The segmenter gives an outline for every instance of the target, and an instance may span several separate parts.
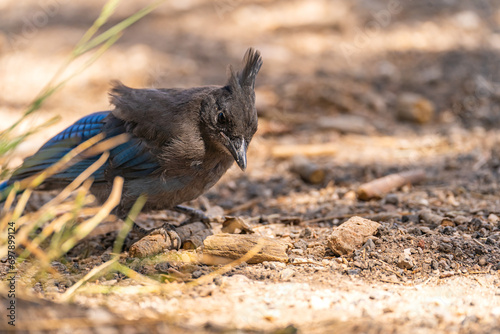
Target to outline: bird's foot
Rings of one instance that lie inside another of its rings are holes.
[[[176,231],[176,227],[169,223],[164,223],[161,227],[155,228],[148,230],[134,223],[133,230],[140,235],[141,241],[145,236],[160,235],[164,237],[165,241],[169,246],[168,249],[176,249],[176,250],[180,249],[182,242],[181,238]]]
[[[169,223],[165,223],[160,227],[152,230],[148,235],[152,235],[159,234],[163,236],[167,242],[170,241],[170,245],[169,249],[174,249],[179,250],[182,244],[182,241],[176,230],[175,226]]]

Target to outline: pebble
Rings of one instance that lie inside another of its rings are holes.
[[[488,217],[488,221],[495,224],[496,222],[497,224],[500,220],[500,218],[496,215],[492,213]]]
[[[391,193],[386,195],[384,200],[386,204],[398,205],[399,201],[399,198],[397,194]]]
[[[487,263],[487,259],[485,257],[481,257],[478,262],[480,266],[485,266]]]
[[[44,291],[47,293],[55,293],[59,292],[59,288],[57,286],[53,285],[49,285],[44,288]]]
[[[312,232],[311,228],[307,227],[301,231],[299,235],[302,238],[311,238],[309,237],[313,236],[313,230]]]
[[[295,273],[295,271],[294,270],[290,268],[285,268],[287,269],[282,270],[280,274],[280,278],[284,280],[291,278]]]
[[[203,272],[199,270],[197,270],[193,272],[192,275],[193,278],[196,279],[202,276],[203,274]]]
[[[362,249],[367,249],[365,250],[370,251],[374,249],[375,248],[375,244],[371,238],[370,239],[369,238],[361,248]]]
[[[402,269],[410,269],[414,267],[414,262],[412,257],[411,256],[411,250],[408,248],[404,250],[403,254],[400,254],[398,258],[398,261],[397,266]]]
[[[426,226],[421,226],[423,227],[420,227],[421,232],[425,234],[431,234],[433,233],[431,229],[430,228]]]
[[[347,274],[351,276],[359,275],[360,273],[360,269],[349,269],[348,271],[347,269]]]

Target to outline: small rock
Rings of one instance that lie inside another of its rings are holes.
[[[291,278],[295,273],[295,271],[294,270],[290,268],[285,268],[287,269],[282,270],[280,274],[280,278],[283,280],[285,280]]]
[[[420,226],[422,227],[419,227],[422,233],[427,234],[433,234],[433,232],[429,227],[425,226]]]
[[[359,275],[360,273],[360,269],[349,269],[348,271],[347,269],[347,274],[351,276]]]
[[[298,239],[297,241],[293,242],[293,244],[294,248],[299,249],[306,250],[308,247],[308,243],[306,242],[302,239]]]
[[[450,270],[450,267],[445,259],[441,259],[439,262],[439,266],[444,270],[446,271]]]
[[[354,216],[333,230],[331,234],[328,238],[328,246],[336,255],[342,255],[351,254],[356,249],[357,249],[367,241],[369,237],[375,234],[380,224],[370,220]]]
[[[275,270],[276,268],[276,266],[274,262],[265,261],[262,263],[264,268],[267,269]]]
[[[439,245],[439,251],[446,253],[451,253],[453,249],[453,245],[450,243],[445,242],[441,242]]]
[[[343,199],[349,200],[352,201],[356,200],[357,198],[356,192],[352,190],[348,191],[348,192],[344,194]]]
[[[434,116],[435,108],[434,103],[422,96],[414,93],[403,93],[398,97],[398,102],[397,115],[398,119],[415,123],[422,124],[428,123]]]
[[[454,216],[453,220],[456,226],[457,225],[461,225],[465,224],[470,221],[470,219],[462,215],[459,215],[455,217]]]
[[[487,263],[487,259],[485,257],[481,257],[478,262],[479,265],[481,266],[485,266]]]
[[[53,285],[49,285],[44,288],[44,291],[47,293],[55,293],[59,292],[59,288],[57,286]]]
[[[402,269],[410,269],[414,267],[414,263],[411,254],[411,250],[408,248],[404,250],[403,254],[399,254],[401,255],[399,256],[397,266]]]
[[[304,238],[309,238],[313,236],[313,230],[312,232],[311,228],[307,227],[301,231],[299,235],[299,237]]]
[[[192,275],[193,278],[196,279],[202,276],[203,274],[203,272],[199,270],[197,270],[193,272]]]
[[[460,27],[467,30],[472,30],[477,29],[481,24],[482,20],[474,11],[468,10],[467,10],[459,12],[453,18],[456,24]]]
[[[397,194],[396,194],[390,193],[392,194],[387,194],[384,199],[385,203],[387,204],[398,205],[399,201],[399,198]]]
[[[417,214],[413,214],[409,215],[403,215],[402,218],[402,222],[405,223],[411,223],[418,224],[420,219],[419,215]]]
[[[500,218],[496,215],[492,213],[488,217],[488,221],[494,224],[498,223],[500,220]]]
[[[366,269],[367,266],[365,266],[367,265],[359,261],[354,261],[353,264],[353,266],[363,269]]]
[[[370,251],[374,249],[375,248],[375,244],[371,238],[369,238],[361,248],[362,249],[367,249],[365,250]]]

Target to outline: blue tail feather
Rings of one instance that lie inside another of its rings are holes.
[[[8,193],[7,189],[8,189],[10,185],[7,180],[3,182],[0,182],[0,203],[4,202],[7,197]]]

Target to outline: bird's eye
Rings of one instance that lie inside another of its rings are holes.
[[[226,117],[224,113],[223,112],[219,112],[217,116],[217,122],[220,124],[225,124],[226,122]]]

